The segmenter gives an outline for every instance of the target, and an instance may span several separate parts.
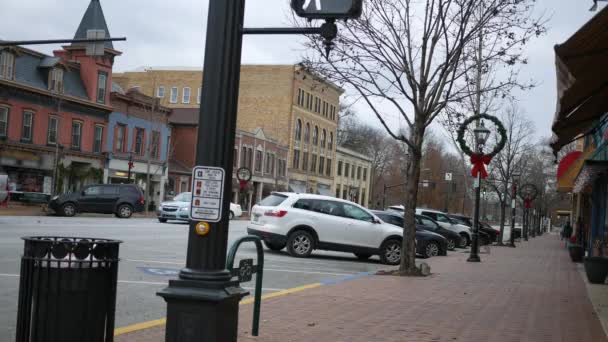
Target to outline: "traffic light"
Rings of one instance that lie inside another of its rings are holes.
[[[361,15],[362,7],[362,0],[291,0],[291,6],[298,16],[309,19],[353,19],[357,18]]]

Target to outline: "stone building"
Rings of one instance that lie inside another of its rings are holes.
[[[369,196],[371,184],[371,159],[363,154],[338,146],[336,154],[337,165],[334,177],[334,181],[335,197],[345,199],[359,204],[365,207],[369,207]]]
[[[299,65],[242,65],[241,70],[237,125],[238,130],[254,134],[261,128],[265,137],[276,141],[280,145],[288,147],[287,163],[289,179],[288,190],[298,192],[307,192],[334,195],[333,182],[335,163],[335,143],[338,118],[339,98],[343,90],[311,73]],[[136,87],[145,94],[160,97],[161,104],[173,108],[198,108],[200,104],[200,86],[202,82],[202,71],[186,68],[144,68],[131,72],[113,74],[115,81],[125,89]]]

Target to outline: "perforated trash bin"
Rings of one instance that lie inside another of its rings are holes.
[[[64,237],[25,237],[24,253],[21,260],[21,265],[17,324],[17,342],[112,342],[113,338],[119,247],[121,241],[104,239]]]

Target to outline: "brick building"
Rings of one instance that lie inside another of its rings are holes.
[[[339,98],[343,90],[305,70],[300,65],[242,65],[241,70],[237,124],[239,130],[253,134],[262,129],[264,136],[288,148],[287,160],[289,180],[288,189],[292,191],[319,193],[334,196],[333,183],[335,160],[335,142],[338,119]],[[147,68],[129,72],[114,74],[114,80],[126,89],[137,87],[145,94],[159,97],[162,105],[174,108],[198,108],[200,104],[200,87],[202,83],[202,71],[189,68]]]
[[[288,187],[288,178],[287,165],[288,147],[267,136],[262,128],[258,128],[251,132],[237,129],[235,137],[233,178],[232,201],[240,204],[245,211],[249,211],[251,206],[273,191],[285,191]],[[171,153],[171,159],[169,165],[168,191],[173,194],[181,192],[190,191],[191,183],[191,170],[195,163],[199,110],[194,108],[180,108],[174,109],[169,121],[172,127],[172,136],[170,149]],[[236,178],[236,171],[241,167],[248,167],[252,172],[252,179],[244,189],[240,189],[239,183]]]
[[[88,56],[84,45],[76,44],[61,47],[50,56],[22,47],[0,47],[0,142],[0,168],[9,175],[9,182],[13,198],[30,194],[50,194],[55,192],[77,189],[85,184],[100,181],[106,156],[103,150],[109,115],[112,111],[109,91],[112,80],[112,68],[115,57],[122,54],[114,49],[111,42],[105,42],[103,56]],[[99,1],[91,1],[75,34],[75,38],[86,38],[87,30],[103,30],[108,37],[108,30]]]

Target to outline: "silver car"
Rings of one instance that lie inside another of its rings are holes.
[[[179,194],[172,199],[174,200],[170,201],[162,202],[157,209],[157,215],[159,222],[164,223],[170,220],[189,221],[190,204],[192,196],[191,192],[185,192]]]

